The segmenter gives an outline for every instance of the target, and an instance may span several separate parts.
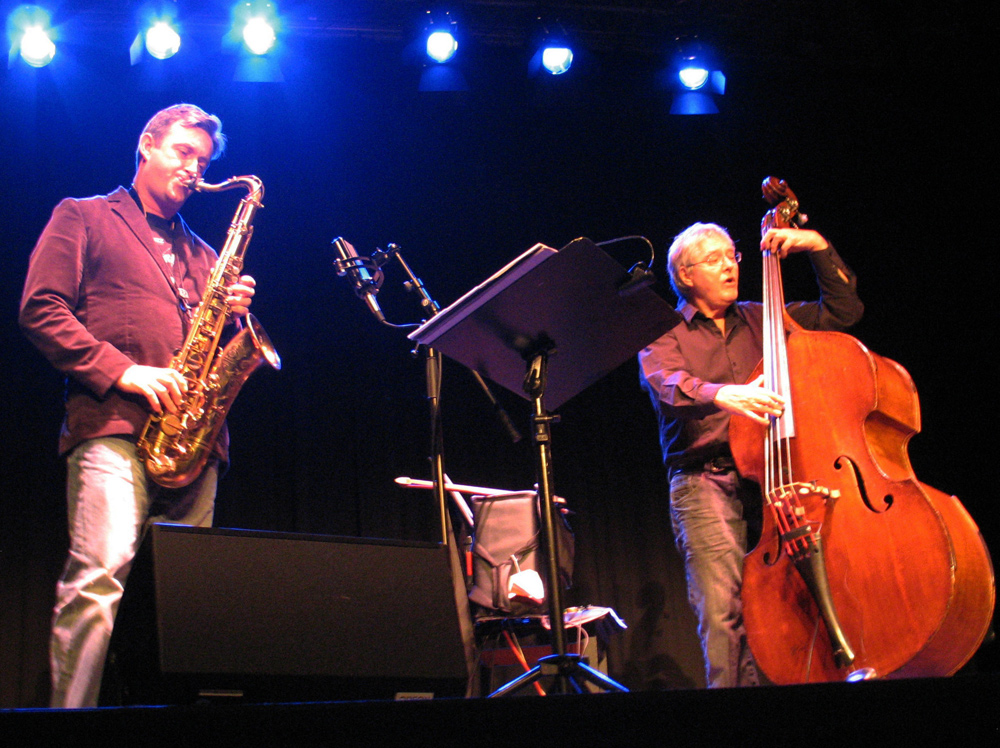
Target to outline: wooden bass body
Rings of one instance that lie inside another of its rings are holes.
[[[849,334],[794,330],[787,336],[787,352],[795,414],[795,435],[785,441],[794,471],[803,525],[819,532],[832,617],[822,611],[814,590],[783,549],[781,533],[766,503],[761,542],[746,556],[743,587],[744,616],[749,643],[760,670],[773,683],[784,684],[844,680],[849,678],[951,675],[971,658],[987,633],[995,601],[995,584],[989,553],[975,523],[957,499],[918,481],[906,453],[909,439],[921,429],[917,393],[909,374],[899,364],[873,353]],[[740,475],[762,483],[767,429],[742,416],[732,416],[729,438]],[[852,656],[849,663],[830,630],[834,628]]]

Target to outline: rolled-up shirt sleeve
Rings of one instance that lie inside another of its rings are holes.
[[[696,419],[720,410],[714,403],[715,394],[725,385],[702,379],[687,371],[688,365],[680,350],[677,338],[668,334],[655,341],[639,353],[641,379],[647,389],[656,396],[661,411],[682,419]]]

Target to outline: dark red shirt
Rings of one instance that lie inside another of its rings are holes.
[[[668,467],[710,459],[728,454],[729,413],[714,405],[714,396],[723,385],[745,383],[762,357],[763,335],[763,306],[756,302],[737,302],[727,310],[725,339],[716,324],[683,299],[677,308],[684,320],[639,353],[640,382],[649,393],[657,413],[663,460]],[[788,303],[786,308],[793,319],[807,329],[841,331],[856,323],[862,315],[863,307],[856,290],[856,277],[831,246],[828,250],[809,253],[820,290],[820,301]]]

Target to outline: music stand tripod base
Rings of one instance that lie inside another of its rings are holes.
[[[554,408],[606,375],[683,319],[651,289],[624,292],[622,283],[629,278],[624,268],[589,240],[580,237],[558,251],[538,244],[410,334],[410,338],[431,346],[513,392],[534,402],[532,421],[550,613],[554,654],[539,661],[537,666],[489,696],[509,694],[543,677],[552,677],[564,690],[581,692],[581,682],[588,681],[605,690],[628,691],[625,687],[590,667],[577,656],[566,653],[554,526],[555,511],[552,488],[550,424],[557,419],[546,412],[542,401],[546,390]]]
[[[576,654],[564,654],[562,655],[550,655],[539,659],[535,667],[489,694],[488,698],[492,698],[516,694],[523,689],[544,678],[558,678],[562,684],[570,686],[576,694],[585,693],[580,681],[589,682],[606,691],[628,692],[628,689],[599,671],[589,666],[587,658]]]

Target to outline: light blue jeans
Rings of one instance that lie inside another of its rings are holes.
[[[164,489],[148,481],[134,444],[122,437],[103,437],[81,443],[67,457],[67,499],[70,548],[67,562],[57,586],[50,649],[52,684],[51,706],[57,708],[96,707],[103,669],[115,615],[133,559],[147,523],[166,522],[205,527],[212,525],[218,469],[214,459],[196,481],[183,489]]]
[[[671,472],[670,487],[671,520],[677,547],[684,559],[688,589],[688,599],[698,619],[698,629],[706,665],[706,682],[709,687],[725,687],[759,685],[759,679],[747,641],[743,622],[741,593],[743,562],[747,547],[747,525],[744,514],[744,500],[752,496],[742,485],[735,469],[708,466]]]

